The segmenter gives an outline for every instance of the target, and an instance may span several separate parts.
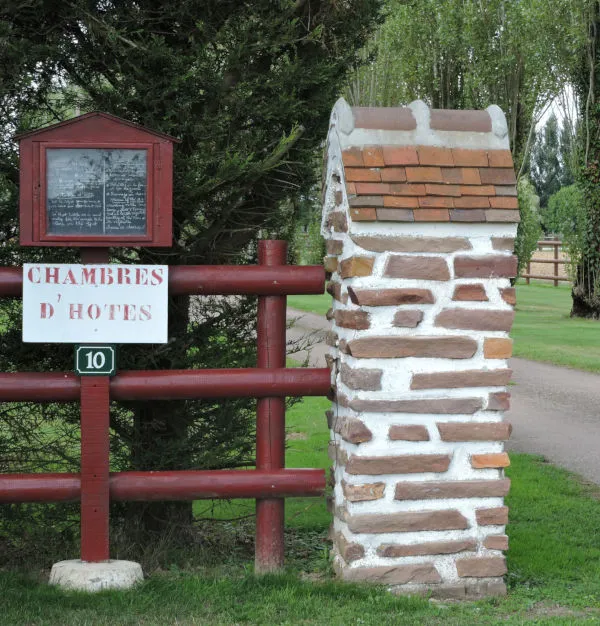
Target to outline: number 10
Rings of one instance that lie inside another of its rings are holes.
[[[98,352],[90,351],[85,354],[87,358],[87,369],[94,369],[98,370],[103,368],[106,362],[106,358],[103,352],[99,351]]]

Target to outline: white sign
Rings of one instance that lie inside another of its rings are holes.
[[[168,297],[168,266],[156,265],[128,265],[24,264],[23,269],[23,341],[37,343],[167,343]]]

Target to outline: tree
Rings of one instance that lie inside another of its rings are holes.
[[[326,133],[329,114],[347,70],[356,63],[356,50],[364,45],[378,16],[378,0],[293,0],[237,2],[233,0],[129,1],[109,2],[30,0],[7,0],[0,6],[0,177],[0,265],[19,265],[26,261],[77,261],[75,250],[21,249],[17,243],[18,160],[12,138],[14,133],[69,117],[75,111],[103,110],[180,138],[174,165],[174,245],[171,250],[112,250],[112,260],[138,263],[199,264],[239,263],[253,260],[257,236],[286,236],[294,195],[308,192],[315,180],[314,154]],[[191,401],[118,404],[111,411],[113,469],[134,470],[238,467],[253,463],[254,402],[227,398],[221,402]],[[127,346],[120,349],[119,362],[122,369],[161,369],[252,366],[255,362],[253,328],[254,300],[195,300],[170,298],[169,344],[149,347]],[[69,370],[72,347],[22,345],[20,341],[20,303],[6,300],[0,304],[2,322],[0,370]],[[77,469],[77,456],[61,436],[46,435],[37,441],[45,453],[33,454],[34,442],[20,444],[11,436],[15,458],[11,471],[39,469],[45,458],[51,458],[53,469]],[[190,505],[133,505],[128,509],[148,529],[160,529],[173,520],[184,524],[190,521]],[[65,429],[74,440],[77,434],[78,406],[31,409],[26,419],[55,424],[52,433]],[[0,431],[16,432],[11,417],[0,422]]]
[[[540,199],[540,205],[543,210],[547,207],[549,198],[559,190],[564,185],[565,175],[564,159],[561,152],[560,132],[556,116],[552,114],[541,131],[536,138],[531,152],[530,163],[530,177]]]
[[[528,150],[533,130],[548,104],[563,86],[574,48],[582,38],[580,0],[522,0],[518,2],[502,0],[391,0],[386,3],[386,20],[363,55],[370,62],[356,71],[348,88],[348,97],[351,103],[369,106],[391,106],[421,98],[434,108],[481,109],[491,104],[498,104],[507,116],[510,144],[518,171]]]
[[[581,253],[574,276],[572,295],[573,302],[571,316],[600,319],[600,129],[600,65],[597,58],[600,53],[600,2],[596,0],[589,0],[585,3],[588,40],[579,57],[579,61],[573,72],[575,87],[580,105],[581,129],[581,166],[577,173],[577,181],[582,193],[586,219],[582,221],[583,231],[580,236],[581,244]]]

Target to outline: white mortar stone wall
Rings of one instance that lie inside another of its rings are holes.
[[[341,152],[348,145],[372,145],[393,143],[389,133],[360,129],[353,142],[338,135],[339,104],[335,107],[328,143],[328,158],[324,194],[323,233],[331,247],[325,265],[332,271],[331,282],[339,288],[329,316],[332,320],[330,361],[336,397],[329,415],[334,478],[333,507],[334,566],[341,577],[347,580],[381,582],[401,593],[425,592],[440,596],[465,597],[504,594],[505,511],[503,496],[508,487],[504,475],[503,434],[487,439],[475,425],[502,424],[506,399],[504,395],[509,373],[505,356],[510,345],[506,323],[498,330],[441,327],[435,320],[441,312],[455,309],[481,312],[484,319],[493,320],[493,312],[504,312],[509,319],[513,312],[509,269],[513,262],[510,240],[516,236],[516,223],[358,222],[352,221]],[[377,357],[377,347],[391,346],[395,338],[433,338],[438,346],[441,338],[467,338],[475,348],[471,357],[455,359],[445,355]],[[381,294],[393,289],[429,290],[432,302],[369,306],[353,303],[349,291],[373,290]],[[393,277],[383,276],[389,260],[397,257],[416,260],[438,259],[447,269],[448,279],[409,278],[398,273]],[[436,412],[402,412],[373,404],[379,401],[448,400],[470,402],[476,409],[460,413]],[[426,389],[410,389],[414,376],[421,374],[473,372],[471,386],[428,385]],[[437,482],[456,489],[445,498],[442,490],[418,499],[395,499],[397,484],[427,488]],[[485,267],[488,260],[499,270],[470,277],[457,277],[454,260],[472,256]],[[485,138],[467,133],[451,133],[451,147],[486,147]],[[481,285],[488,300],[452,300],[459,285]],[[438,424],[467,424],[465,440],[443,441]],[[422,319],[413,327],[395,327],[392,320],[398,311],[421,311]],[[389,433],[393,426],[422,426],[409,432],[421,440],[390,440]],[[353,356],[355,341],[381,338],[368,356]],[[361,370],[351,387],[343,381],[342,370]],[[386,554],[404,554],[419,545],[416,556],[385,556],[380,546],[395,545]],[[346,217],[346,224],[331,225],[330,213],[342,211]],[[485,384],[484,372],[495,371],[502,384]],[[490,467],[473,468],[473,455],[484,455]],[[403,143],[416,139],[424,143],[424,131],[418,127]],[[343,489],[360,488],[360,502],[346,496]],[[416,251],[390,251],[399,239]],[[484,356],[484,340],[501,339],[488,354]],[[374,467],[367,473],[355,473],[361,460]],[[490,149],[505,148],[507,144],[494,135]],[[460,249],[446,252],[444,241],[459,242]],[[394,459],[401,459],[410,469],[398,472]],[[383,251],[374,251],[373,239],[360,238],[377,238]],[[494,110],[494,130],[502,126]],[[425,512],[423,518],[402,515]],[[444,146],[444,140],[427,142]],[[479,493],[466,498],[472,488]],[[427,115],[415,104],[421,117]]]

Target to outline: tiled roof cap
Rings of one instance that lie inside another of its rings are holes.
[[[453,110],[431,109],[421,100],[414,101],[406,107],[352,107],[341,97],[334,106],[331,122],[337,127],[342,148],[369,145],[427,145],[454,148],[509,149],[506,119],[501,109],[494,104],[485,110]]]

